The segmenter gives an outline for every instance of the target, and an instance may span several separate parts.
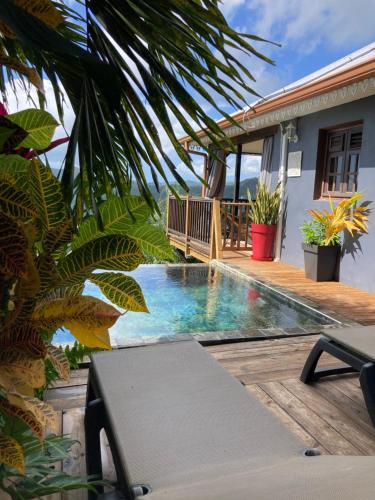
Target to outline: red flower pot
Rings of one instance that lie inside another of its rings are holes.
[[[269,261],[273,260],[273,255],[274,243],[277,225],[257,224],[251,224],[252,234],[252,259],[254,260]]]

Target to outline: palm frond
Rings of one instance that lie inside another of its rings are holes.
[[[254,35],[239,33],[230,26],[221,12],[217,0],[137,0],[84,0],[85,17],[76,9],[67,7],[62,0],[52,2],[64,21],[52,26],[23,8],[24,3],[14,0],[2,0],[0,4],[0,32],[3,25],[10,29],[15,37],[0,36],[0,53],[22,62],[23,73],[4,66],[0,82],[0,91],[5,95],[8,89],[6,83],[15,84],[17,77],[24,84],[26,92],[25,66],[35,69],[49,79],[53,85],[59,114],[62,119],[64,91],[72,104],[76,117],[64,166],[62,177],[65,199],[74,205],[77,218],[84,211],[99,214],[96,206],[106,192],[117,192],[122,195],[129,190],[133,179],[150,206],[158,209],[149,188],[145,171],[148,169],[157,186],[159,177],[169,185],[167,171],[186,190],[187,185],[177,171],[177,167],[162,148],[161,131],[166,135],[181,162],[194,172],[191,159],[177,139],[172,121],[177,120],[184,131],[203,148],[207,147],[194,131],[195,127],[204,128],[211,141],[218,145],[228,141],[224,134],[198,101],[202,98],[214,109],[234,124],[233,120],[218,102],[223,102],[237,108],[247,105],[242,95],[257,94],[248,84],[254,80],[252,73],[238,58],[240,52],[270,61],[259,53],[253,44],[264,41]],[[78,182],[74,183],[74,167],[78,156],[80,173]],[[43,94],[38,94],[43,105]]]

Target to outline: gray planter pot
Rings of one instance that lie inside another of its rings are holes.
[[[305,273],[306,277],[315,281],[333,281],[337,279],[338,273],[339,257],[341,248],[339,245],[335,246],[324,246],[301,244],[304,251]]]

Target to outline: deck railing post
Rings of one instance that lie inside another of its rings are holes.
[[[213,250],[214,258],[220,259],[222,255],[222,240],[221,217],[221,212],[220,214],[221,206],[221,202],[217,199],[213,199],[212,204],[212,219],[213,233],[212,244],[214,245]]]
[[[169,228],[170,206],[170,193],[168,192],[166,207],[166,233],[168,236],[169,232]]]
[[[189,195],[187,195],[186,198],[186,210],[185,229],[185,254],[188,255],[189,255],[189,227],[190,223],[189,204]]]

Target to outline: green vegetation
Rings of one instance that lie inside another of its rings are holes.
[[[281,197],[280,185],[277,185],[274,191],[269,190],[265,184],[259,181],[256,190],[256,199],[252,200],[252,194],[248,191],[248,198],[250,206],[250,212],[249,216],[253,224],[260,224],[272,225],[277,224]]]
[[[316,220],[310,221],[305,221],[301,228],[301,232],[303,236],[303,241],[305,244],[323,246],[326,236],[326,231],[325,227],[323,223]],[[340,245],[341,243],[341,239],[339,234],[335,234],[331,241],[331,246]]]
[[[51,344],[54,332],[63,325],[87,348],[111,348],[108,330],[121,314],[113,306],[95,297],[83,296],[84,281],[88,280],[97,285],[105,297],[123,309],[146,312],[147,308],[141,289],[133,278],[117,271],[132,271],[144,260],[144,251],[159,258],[171,258],[172,252],[164,232],[148,223],[152,211],[143,198],[132,196],[121,198],[112,195],[98,206],[104,226],[101,231],[94,216],[87,216],[75,232],[69,207],[65,203],[60,184],[49,168],[35,158],[29,160],[14,153],[22,148],[35,148],[48,147],[57,123],[47,112],[26,110],[4,118],[0,126],[0,228],[0,295],[2,299],[0,322],[0,403],[1,477],[3,482],[11,478],[18,492],[26,485],[32,491],[42,491],[46,484],[62,485],[66,489],[84,484],[86,480],[52,475],[46,479],[48,463],[43,474],[34,478],[28,476],[34,470],[28,468],[28,441],[30,433],[42,443],[48,436],[48,432],[57,432],[57,416],[53,409],[39,398],[49,383],[57,377],[68,379],[70,367],[82,351],[77,349],[65,352]],[[39,444],[36,460],[47,460],[43,446]],[[13,431],[19,427],[8,425],[9,418],[23,425],[22,432]],[[31,485],[33,481],[38,483],[41,489]],[[107,272],[95,273],[96,268]]]
[[[177,140],[172,123],[177,119],[185,133],[206,149],[191,124],[205,128],[214,144],[231,143],[192,95],[202,98],[221,115],[233,121],[224,111],[228,104],[237,108],[247,104],[242,96],[253,92],[246,82],[252,80],[251,72],[235,57],[238,51],[266,59],[251,45],[260,38],[238,32],[230,27],[221,12],[217,0],[180,1],[81,0],[83,15],[60,0],[2,0],[0,4],[0,92],[6,105],[8,92],[29,92],[30,84],[37,89],[40,108],[7,115],[5,105],[0,104],[0,488],[16,499],[40,497],[47,494],[90,486],[85,478],[75,478],[54,469],[51,464],[67,457],[73,441],[54,434],[58,433],[56,412],[39,398],[54,376],[66,378],[82,352],[81,347],[66,353],[50,343],[54,332],[64,324],[86,348],[110,348],[108,329],[120,315],[116,308],[96,298],[82,295],[85,279],[94,282],[112,303],[127,310],[146,311],[147,307],[138,284],[131,277],[115,271],[130,271],[146,259],[170,260],[174,256],[160,227],[162,218],[153,223],[159,207],[146,180],[145,169],[150,172],[156,189],[160,179],[175,192],[167,176],[168,171],[183,191],[189,188],[168,155],[163,149],[159,128],[168,138],[180,161],[193,172],[192,159]],[[74,111],[75,119],[70,137],[51,142],[57,121],[45,111],[44,78],[52,85],[60,120],[63,121],[63,103],[67,95]],[[67,140],[69,145],[59,181],[40,159],[42,153]],[[130,195],[135,184],[140,196]]]
[[[329,197],[329,210],[311,210],[308,212],[313,219],[313,222],[305,222],[301,229],[305,243],[326,246],[333,246],[341,243],[340,232],[347,231],[351,236],[355,233],[367,233],[368,216],[370,211],[367,201],[358,206],[357,203],[363,198],[363,194],[359,192],[354,194],[351,198],[342,200],[335,206],[333,200]]]
[[[1,0],[0,5],[0,46],[4,75],[0,80],[0,91],[7,92],[5,81],[17,78],[28,79],[42,91],[41,70],[53,85],[61,120],[63,111],[62,101],[64,93],[68,96],[76,116],[62,175],[64,199],[74,210],[77,220],[89,209],[100,219],[98,207],[103,194],[115,190],[121,197],[128,193],[133,179],[144,199],[157,211],[157,204],[153,199],[144,172],[147,167],[156,186],[159,178],[169,186],[166,168],[176,182],[187,191],[187,185],[163,147],[160,136],[161,129],[178,155],[178,160],[193,172],[192,160],[177,139],[171,116],[177,119],[184,133],[188,134],[206,151],[207,147],[195,132],[193,123],[205,129],[214,144],[232,146],[224,133],[196,99],[201,98],[211,108],[234,124],[234,120],[226,110],[229,106],[238,109],[248,105],[245,96],[256,93],[249,85],[253,77],[246,64],[242,64],[238,56],[249,55],[271,62],[257,50],[254,44],[262,41],[259,37],[236,31],[228,23],[221,11],[218,0],[193,1],[183,0],[145,0],[140,3],[129,0],[82,0],[83,9],[68,8],[62,0]],[[79,175],[74,186],[74,170],[78,156]]]

